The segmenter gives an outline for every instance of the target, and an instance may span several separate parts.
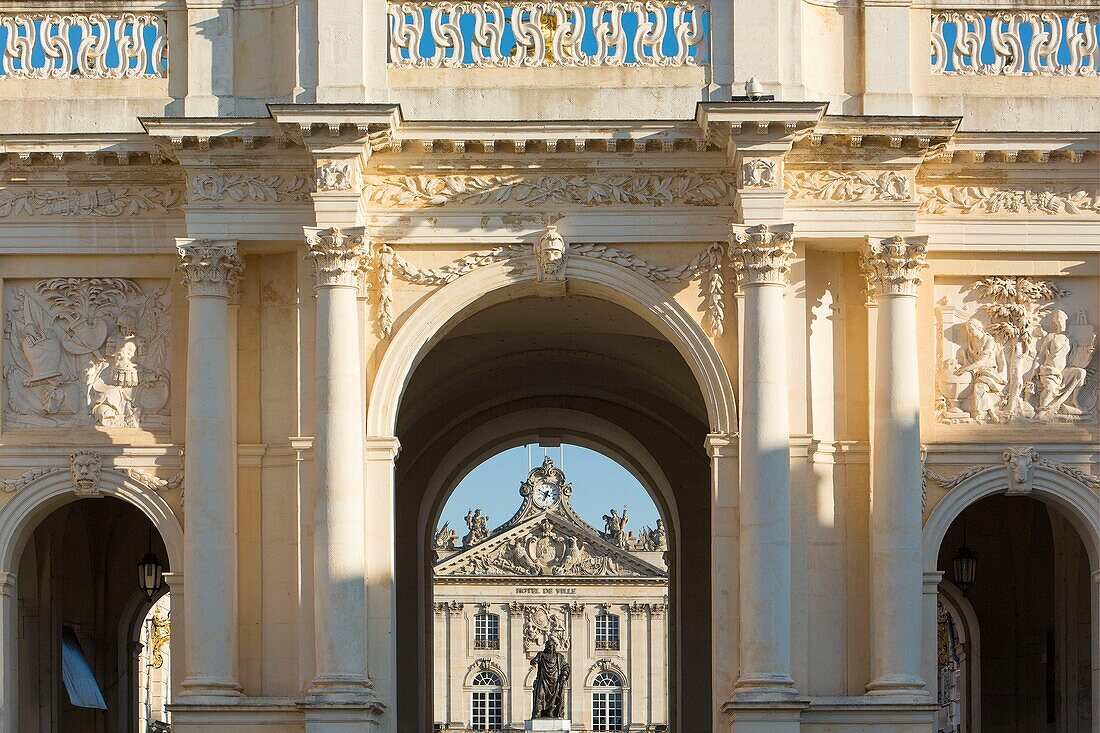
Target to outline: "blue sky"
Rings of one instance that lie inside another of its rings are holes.
[[[531,467],[541,464],[544,454],[548,454],[565,473],[573,488],[571,503],[581,517],[597,528],[603,528],[601,516],[613,507],[620,510],[625,503],[629,510],[628,530],[639,531],[645,526],[653,527],[659,515],[656,506],[646,490],[634,476],[616,462],[600,453],[575,445],[545,449],[537,444],[509,449],[485,461],[468,474],[457,487],[444,508],[440,522],[450,521],[451,528],[458,530],[460,537],[467,531],[464,518],[469,508],[480,507],[490,515],[490,528],[495,528],[508,519],[520,505],[519,485],[526,477]]]

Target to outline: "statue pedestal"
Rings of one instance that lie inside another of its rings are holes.
[[[571,730],[571,723],[570,719],[549,718],[539,718],[535,719],[530,719],[525,721],[525,731],[552,732],[567,732]]]

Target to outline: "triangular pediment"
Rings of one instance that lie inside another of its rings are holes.
[[[462,550],[438,563],[433,571],[436,577],[498,577],[507,578],[536,577],[667,578],[664,570],[608,542],[586,525],[580,527],[554,512],[548,511],[527,518],[473,546]]]

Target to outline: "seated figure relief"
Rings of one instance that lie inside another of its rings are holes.
[[[1059,423],[1095,420],[1097,403],[1096,367],[1094,363],[1096,331],[1084,310],[1078,310],[1072,318],[1065,310],[1050,307],[1051,302],[1069,294],[1054,284],[1025,278],[986,278],[971,287],[979,302],[976,313],[941,301],[940,314],[943,358],[939,366],[937,416],[942,423]]]

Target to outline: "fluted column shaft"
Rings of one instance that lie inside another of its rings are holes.
[[[367,252],[362,236],[335,229],[317,230],[307,230],[308,258],[312,261],[316,278],[316,410],[314,452],[316,479],[314,498],[314,563],[315,673],[310,694],[327,697],[361,696],[369,692],[364,627],[366,616],[364,517],[364,493],[362,388],[357,309],[358,273],[365,263]]]
[[[240,695],[237,671],[236,568],[236,497],[234,493],[234,442],[230,374],[228,298],[243,269],[235,241],[213,240],[179,240],[180,268],[188,293],[188,329],[184,476],[187,489],[187,518],[184,547],[184,563],[189,572],[188,592],[184,596],[185,617],[188,624],[185,648],[186,672],[181,695],[186,698],[221,697]]]
[[[874,429],[872,452],[871,565],[872,682],[867,686],[870,695],[926,695],[921,675],[922,603],[922,511],[921,506],[920,413],[916,303],[919,273],[925,266],[925,238],[894,238],[885,240],[869,239],[862,256],[869,289],[878,302],[876,335]]]
[[[740,453],[740,675],[735,688],[736,696],[793,697],[795,693],[791,670],[791,500],[786,348],[783,298],[793,250],[791,229],[759,226],[733,232],[730,251],[744,294],[744,317],[743,384]]]

